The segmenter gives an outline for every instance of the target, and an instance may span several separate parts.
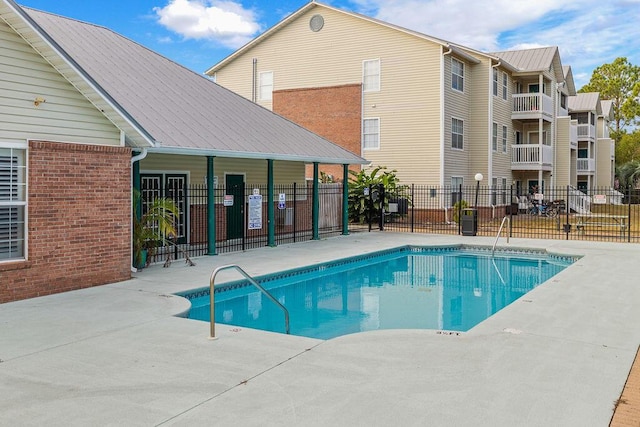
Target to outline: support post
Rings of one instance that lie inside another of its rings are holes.
[[[207,156],[207,174],[206,178],[207,192],[207,254],[211,256],[216,255],[216,226],[215,203],[214,172],[214,160],[215,156]]]
[[[344,163],[343,168],[343,198],[342,221],[342,235],[349,235],[348,226],[349,221],[348,214],[348,205],[349,201],[348,194],[349,190],[348,186],[349,170],[349,165]]]
[[[267,213],[268,235],[268,246],[272,247],[276,247],[275,238],[275,222],[274,197],[274,163],[273,159],[268,159],[267,182]]]
[[[319,173],[319,163],[314,161],[313,166],[313,184],[312,217],[312,240],[319,240],[319,181],[318,177]]]

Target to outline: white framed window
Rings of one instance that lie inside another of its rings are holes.
[[[509,99],[508,98],[508,76],[506,72],[503,72],[502,75],[502,98],[505,100]]]
[[[498,129],[498,124],[494,122],[493,121],[492,128],[492,149],[495,153],[497,151]]]
[[[497,204],[497,193],[498,189],[497,187],[498,182],[498,178],[496,177],[492,177],[490,193],[490,204],[494,206]]]
[[[493,79],[492,86],[493,94],[494,96],[498,96],[498,70],[495,68],[493,68]]]
[[[507,126],[502,125],[502,152],[505,153],[507,152],[507,140],[508,130]]]
[[[452,89],[457,90],[463,92],[464,90],[464,63],[452,57],[451,60],[452,85]]]
[[[502,177],[501,180],[501,186],[502,190],[501,195],[501,203],[504,205],[508,204],[507,203],[507,179],[506,177]]]
[[[362,146],[363,150],[380,149],[380,118],[368,118],[363,120],[363,125]]]
[[[27,173],[26,146],[13,144],[9,145],[0,144],[0,262],[12,260],[22,260],[26,258],[26,223],[27,201]]]
[[[376,59],[374,60],[367,60],[363,61],[363,92],[369,92],[380,91],[380,59]]]
[[[462,200],[462,193],[461,189],[464,183],[463,177],[457,176],[451,176],[451,195],[450,206],[454,206],[458,202]]]
[[[464,148],[464,121],[456,118],[452,118],[451,129],[451,148],[463,150]]]
[[[273,84],[274,80],[272,70],[267,72],[263,72],[259,73],[259,99],[262,101],[271,101],[273,92]]]

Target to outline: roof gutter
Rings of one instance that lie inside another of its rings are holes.
[[[178,147],[151,147],[146,150],[151,153],[180,155],[195,156],[212,156],[230,158],[235,158],[264,160],[268,159],[282,161],[304,162],[311,163],[317,162],[323,164],[369,164],[369,161],[351,153],[352,158],[326,157],[316,157],[273,153],[251,152],[241,152],[229,150],[203,149]]]

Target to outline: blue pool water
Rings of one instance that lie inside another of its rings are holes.
[[[289,310],[291,334],[315,338],[327,339],[351,333],[382,329],[432,329],[454,331],[466,331],[514,301],[576,261],[574,257],[549,256],[545,253],[528,251],[506,253],[498,251],[492,256],[490,249],[454,246],[442,248],[405,247],[256,278],[271,294]],[[215,303],[216,322],[231,325],[285,333],[284,315],[281,309],[255,288],[242,279],[234,282],[216,286]],[[209,288],[182,293],[192,302],[189,318],[210,321]]]

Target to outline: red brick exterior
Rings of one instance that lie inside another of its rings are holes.
[[[131,150],[127,148],[31,141],[29,145],[28,173],[29,177],[28,200],[28,261],[0,263],[0,303],[62,292],[125,280],[131,278],[130,263],[131,185],[130,166]]]
[[[273,111],[302,126],[357,155],[361,155],[361,108],[362,93],[361,84],[353,84],[329,87],[307,88],[273,91]],[[323,172],[333,175],[335,181],[342,181],[343,173],[343,165],[322,165],[319,169]],[[309,165],[306,172],[307,178],[313,178],[313,166]],[[361,168],[357,165],[349,167],[353,170],[357,171]]]

